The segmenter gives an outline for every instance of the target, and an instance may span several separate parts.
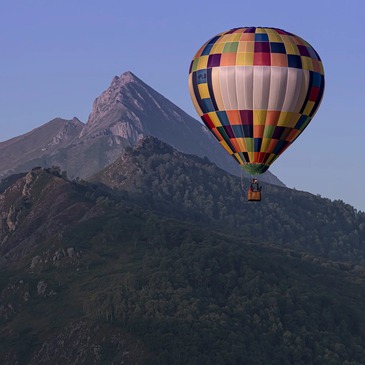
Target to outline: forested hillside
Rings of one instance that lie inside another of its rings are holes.
[[[129,149],[121,159],[90,182],[68,180],[65,173],[56,168],[35,170],[3,181],[0,192],[1,223],[0,236],[0,356],[3,364],[215,364],[219,365],[242,364],[330,364],[361,365],[365,356],[364,273],[363,254],[365,215],[342,202],[334,202],[306,193],[265,185],[262,204],[248,204],[238,179],[221,171],[207,160],[181,154],[154,139],[147,138],[135,150]]]
[[[93,181],[99,181],[117,190],[125,191],[142,205],[175,217],[205,224],[217,231],[224,231],[239,237],[248,237],[255,240],[317,255],[336,261],[365,264],[365,213],[356,211],[353,207],[341,201],[333,201],[305,192],[264,184],[262,193],[263,199],[260,203],[247,202],[245,189],[249,186],[249,181],[244,179],[242,188],[240,179],[219,169],[208,160],[180,153],[154,138],[147,138],[134,150],[128,149],[126,154],[102,172],[94,177]]]

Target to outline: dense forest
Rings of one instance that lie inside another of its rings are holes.
[[[340,272],[323,268],[273,249],[260,247],[248,241],[171,221],[162,221],[153,217],[148,217],[139,231],[149,233],[136,236],[134,228],[130,233],[130,242],[144,251],[139,260],[134,260],[134,271],[129,266],[115,270],[102,281],[103,290],[95,291],[84,307],[87,314],[119,324],[142,339],[155,355],[148,363],[157,364],[336,364],[348,360],[348,364],[361,363],[365,353],[362,343],[364,339],[364,316],[361,305],[363,298],[362,284],[349,283]],[[114,238],[118,242],[127,232],[123,226]],[[108,234],[110,226],[103,234]]]
[[[247,202],[245,189],[249,186],[249,180],[235,177],[219,169],[207,159],[202,159],[177,152],[167,145],[153,138],[147,138],[139,148],[127,150],[126,156],[93,178],[94,181],[99,181],[120,191],[129,193],[141,206],[156,210],[170,216],[204,224],[217,231],[225,231],[240,237],[248,237],[259,242],[270,243],[328,258],[337,261],[365,264],[365,213],[356,211],[353,207],[339,200],[333,201],[308,193],[271,185],[263,185],[263,200],[259,203]]]
[[[239,179],[219,170],[207,160],[181,154],[149,138],[143,148],[127,151],[122,160],[90,181],[68,180],[59,169],[40,169],[3,182],[1,188],[3,209],[11,211],[15,228],[11,230],[6,223],[10,216],[3,217],[1,231],[2,247],[0,265],[0,356],[5,364],[210,364],[327,364],[360,365],[365,357],[364,270],[364,215],[341,201],[333,202],[308,193],[267,185],[263,189],[264,201],[258,204],[247,203]],[[19,192],[29,192],[25,199]]]

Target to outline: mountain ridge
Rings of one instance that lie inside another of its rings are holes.
[[[74,122],[75,128],[71,133],[62,135],[55,122],[62,119],[56,119],[21,136],[0,143],[0,149],[7,158],[2,159],[0,166],[0,177],[4,177],[10,174],[27,171],[36,166],[50,167],[56,165],[67,171],[70,177],[87,178],[116,160],[127,146],[133,146],[144,136],[151,135],[156,137],[183,152],[197,155],[201,157],[207,156],[211,161],[232,174],[240,175],[240,167],[221,147],[215,139],[200,122],[193,118],[145,83],[129,71],[114,77],[110,86],[95,99],[92,111],[85,125],[76,118],[71,121],[62,120],[65,128]],[[263,174],[261,180],[283,186],[284,184],[271,173]],[[53,125],[53,134],[44,139],[44,130],[49,130]],[[29,136],[37,136],[41,143],[29,140]],[[18,158],[12,157],[15,153]],[[29,151],[33,153],[23,153]]]
[[[0,143],[0,150],[1,154],[0,165],[1,176],[9,175],[12,166],[20,165],[23,171],[13,171],[16,172],[23,172],[35,166],[27,166],[27,161],[37,160],[41,161],[43,156],[51,154],[55,151],[68,145],[79,135],[83,127],[83,123],[75,117],[70,120],[60,118],[56,118],[47,123],[24,134]]]
[[[91,181],[109,186],[113,191],[128,192],[130,197],[134,196],[140,204],[178,219],[185,219],[192,216],[195,223],[206,224],[220,230],[227,230],[231,235],[239,226],[241,234],[267,242],[273,242],[282,247],[293,248],[311,255],[321,256],[344,263],[348,260],[365,265],[365,251],[363,247],[365,240],[365,213],[356,211],[353,207],[340,201],[334,201],[306,192],[263,183],[262,201],[258,204],[247,201],[247,190],[250,185],[250,179],[246,178],[242,179],[228,174],[207,159],[182,153],[154,137],[148,136],[141,140],[134,149],[129,149],[113,163],[93,177]]]

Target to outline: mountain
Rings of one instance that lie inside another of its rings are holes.
[[[87,202],[76,199],[74,203],[72,197],[76,189],[68,180],[61,176],[58,168],[44,170],[40,168],[36,168],[25,174],[18,174],[15,183],[8,177],[8,185],[3,183],[0,198],[1,223],[0,228],[0,256],[4,262],[9,261],[13,262],[20,261],[23,256],[32,251],[39,241],[51,242],[61,235],[64,227],[70,227],[85,215],[90,207]]]
[[[340,364],[362,364],[365,355],[364,276],[365,215],[340,201],[333,202],[310,194],[268,184],[263,185],[263,201],[258,204],[248,203],[240,186],[240,179],[228,174],[206,159],[182,153],[152,136],[140,140],[135,148],[128,148],[117,161],[93,177],[92,182],[68,179],[59,168],[36,168],[26,173],[14,175],[2,181],[0,188],[0,354],[2,364],[181,364],[271,364],[275,365]]]
[[[248,237],[278,246],[297,250],[308,255],[308,260],[320,257],[337,261],[365,264],[365,213],[356,211],[353,207],[340,201],[333,201],[309,193],[263,183],[262,195],[263,200],[258,204],[247,201],[247,189],[250,184],[250,179],[243,179],[243,187],[239,178],[228,174],[206,159],[182,153],[153,137],[146,137],[140,141],[134,149],[127,149],[125,153],[112,164],[94,176],[89,180],[105,185],[116,191],[128,192],[130,198],[134,197],[139,204],[177,219],[189,219],[196,223],[205,224],[217,230]]]
[[[0,176],[5,177],[12,173],[24,172],[35,166],[49,167],[53,165],[59,166],[66,171],[71,178],[77,177],[86,178],[96,173],[117,159],[126,146],[133,146],[144,136],[154,136],[183,152],[193,154],[202,157],[206,156],[220,167],[235,175],[240,174],[240,169],[236,162],[225,152],[204,126],[146,84],[130,72],[126,72],[119,77],[114,77],[109,88],[102,93],[94,102],[92,111],[85,126],[75,118],[71,121],[56,119],[24,135],[5,142],[0,143],[0,150],[6,158],[2,159],[0,166]],[[282,182],[269,172],[262,176],[263,181],[283,186]]]
[[[75,117],[71,120],[57,118],[25,134],[0,143],[0,152],[1,156],[0,163],[0,176],[7,176],[15,172],[24,172],[38,165],[43,166],[47,165],[47,160],[48,156],[65,147],[71,143],[82,131],[84,124]]]

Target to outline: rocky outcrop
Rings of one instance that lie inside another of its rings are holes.
[[[33,271],[39,271],[47,265],[68,265],[80,259],[81,252],[70,247],[62,248],[60,244],[63,238],[63,231],[65,226],[76,224],[79,220],[83,219],[85,214],[102,214],[102,209],[98,207],[99,213],[88,212],[91,205],[81,199],[71,206],[67,203],[70,194],[77,194],[72,183],[61,176],[60,170],[56,168],[50,169],[37,168],[20,177],[0,194],[0,266],[6,265],[6,262],[17,261],[32,253],[37,246],[38,242],[45,239],[49,241],[51,245],[47,253],[38,253],[29,260],[28,267]]]
[[[42,280],[43,281],[39,281],[37,285],[37,294],[40,296],[44,296],[46,295],[46,291],[47,287],[48,286],[46,282]]]
[[[73,322],[61,329],[54,335],[41,344],[39,350],[37,350],[28,365],[55,364],[84,364],[88,365],[97,364],[111,364],[140,365],[144,363],[143,361],[146,350],[140,342],[134,343],[133,348],[125,335],[120,331],[116,330],[105,324],[101,324],[85,320]]]

